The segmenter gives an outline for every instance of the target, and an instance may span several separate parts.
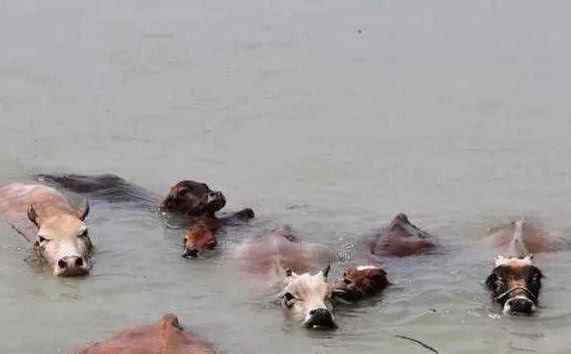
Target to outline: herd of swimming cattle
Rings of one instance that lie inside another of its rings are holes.
[[[225,225],[247,223],[255,214],[250,208],[222,217],[216,215],[227,204],[222,192],[211,190],[206,184],[188,180],[178,182],[164,199],[113,175],[84,176],[78,175],[38,175],[38,183],[31,184],[13,183],[0,187],[0,215],[32,244],[36,254],[44,260],[56,276],[81,276],[90,273],[92,246],[85,220],[89,212],[88,200],[97,199],[113,202],[131,202],[133,206],[178,215],[186,227],[183,257],[197,257],[201,252],[217,247],[217,231]],[[310,273],[317,265],[332,261],[332,254],[327,248],[304,242],[288,227],[279,228],[265,235],[244,241],[234,252],[244,271],[255,273],[280,286],[280,303],[288,317],[297,320],[308,328],[336,328],[331,306],[336,302],[351,303],[377,294],[391,284],[379,263],[381,257],[403,257],[421,254],[438,246],[434,237],[412,224],[405,214],[399,214],[376,234],[363,241],[366,263],[350,266],[338,281],[328,282],[329,266],[316,273]],[[495,259],[495,267],[485,282],[494,300],[501,305],[505,314],[531,314],[537,307],[543,273],[533,264],[533,253],[552,251],[559,247],[560,240],[522,219],[492,230],[486,240],[502,254]],[[106,341],[91,346],[79,352],[85,354],[150,353],[185,354],[214,353],[209,345],[182,328],[175,315],[167,314],[156,324],[129,329]],[[63,192],[73,192],[86,197],[82,206],[75,208]]]

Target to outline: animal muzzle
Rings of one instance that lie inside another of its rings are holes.
[[[187,242],[185,246],[185,250],[182,257],[186,258],[193,257],[197,257],[201,251],[206,250],[212,250],[216,248],[217,244],[217,240],[213,237],[204,241],[198,242]]]
[[[183,258],[194,258],[198,256],[199,252],[199,250],[195,248],[185,248],[185,250],[183,254],[182,255]]]
[[[218,211],[219,210],[223,208],[226,204],[226,200],[222,192],[218,191],[213,191],[215,192],[209,192],[207,196],[207,209],[212,212]]]
[[[338,328],[330,311],[324,308],[315,309],[310,311],[307,316],[306,320],[304,322],[304,327],[312,329],[312,328],[333,329]]]
[[[532,300],[527,297],[522,295],[518,295],[507,300],[504,305],[504,313],[515,314],[530,314],[535,311],[536,306]]]
[[[219,191],[212,191],[214,192],[209,192],[207,198],[207,202],[209,203],[225,199],[223,193]]]
[[[87,275],[89,272],[89,264],[86,258],[79,256],[66,256],[61,258],[55,263],[54,267],[54,271],[55,275],[60,276],[68,277],[69,276],[76,276]]]
[[[534,294],[525,287],[514,287],[496,297],[496,300],[500,302],[506,299],[504,305],[503,312],[507,314],[515,314],[519,313],[524,314],[530,314],[535,311],[537,298]]]

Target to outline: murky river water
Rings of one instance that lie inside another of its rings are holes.
[[[531,318],[501,318],[483,286],[494,253],[478,244],[488,227],[521,215],[540,218],[550,231],[571,234],[571,138],[569,15],[571,3],[560,1],[387,1],[380,0],[198,1],[68,1],[0,0],[0,181],[28,180],[31,173],[115,173],[158,193],[165,193],[170,185],[182,178],[201,179],[226,192],[229,210],[251,206],[259,215],[251,227],[227,230],[221,250],[196,262],[181,259],[181,231],[167,229],[151,214],[94,204],[89,221],[96,247],[94,273],[87,279],[55,279],[29,262],[29,246],[7,225],[0,226],[0,353],[68,353],[81,344],[107,337],[119,329],[156,320],[163,312],[177,312],[185,324],[227,353],[421,353],[427,350],[393,336],[399,334],[420,339],[444,353],[571,353],[571,253],[565,252],[536,257],[546,276],[540,311]],[[376,300],[336,311],[340,329],[334,332],[309,332],[285,321],[270,295],[253,287],[238,274],[228,254],[242,239],[287,222],[311,240],[340,249],[401,211],[408,212],[413,222],[438,235],[446,254],[411,258],[385,264],[394,285]]]

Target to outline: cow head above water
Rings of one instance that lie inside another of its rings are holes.
[[[199,224],[191,227],[186,233],[184,238],[184,242],[185,250],[183,256],[184,258],[193,257],[197,257],[199,253],[205,250],[210,250],[214,249],[217,245],[217,240],[214,234],[214,232],[204,225]]]
[[[351,267],[344,272],[342,279],[336,282],[333,287],[333,294],[334,298],[350,302],[360,300],[370,296],[372,296],[380,292],[390,284],[387,278],[387,274],[381,267],[374,265],[361,266]]]
[[[88,203],[81,212],[76,215],[62,210],[57,210],[47,213],[38,214],[33,204],[29,206],[27,215],[29,220],[37,226],[38,230],[34,247],[38,254],[47,261],[48,265],[53,269],[53,273],[57,276],[75,276],[88,274],[90,269],[89,256],[92,249],[92,244],[88,234],[88,229],[84,221],[88,214],[89,210]]]
[[[306,328],[320,328],[333,329],[337,327],[334,321],[334,317],[330,309],[331,289],[327,279],[330,267],[313,275],[309,273],[304,273],[299,275],[290,270],[286,270],[285,287],[281,294],[281,304],[287,316],[302,322]]]
[[[191,216],[213,215],[225,206],[226,200],[222,192],[218,191],[212,191],[207,184],[188,180],[179,182],[169,190],[170,192],[161,205],[162,209],[169,211],[176,212]]]
[[[533,263],[533,257],[530,255],[522,258],[518,257],[508,257],[498,256],[495,261],[495,267],[492,273],[487,279],[486,284],[491,291],[496,302],[502,305],[504,313],[516,314],[517,313],[530,314],[535,311],[538,301],[541,285],[542,273]]]

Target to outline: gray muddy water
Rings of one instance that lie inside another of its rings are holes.
[[[337,1],[306,0],[274,1],[65,1],[5,0],[0,2],[0,167],[0,182],[25,181],[34,173],[115,173],[160,194],[183,177],[205,181],[227,193],[229,211],[251,206],[258,215],[249,227],[228,229],[217,252],[194,261],[180,258],[182,231],[168,228],[150,213],[95,204],[88,219],[96,249],[92,275],[85,279],[56,279],[31,261],[29,245],[6,224],[0,225],[0,353],[69,353],[82,344],[103,339],[124,327],[154,321],[167,311],[176,312],[187,326],[227,353],[423,353],[427,350],[394,335],[415,337],[446,353],[571,353],[571,262],[568,251],[535,257],[546,275],[540,310],[532,317],[505,318],[491,302],[483,283],[492,266],[493,252],[479,243],[489,227],[524,215],[542,220],[548,230],[566,235],[571,232],[571,204],[569,70],[570,3],[562,1]],[[229,254],[242,240],[282,224],[290,224],[310,240],[341,250],[403,210],[412,221],[439,237],[444,253],[386,262],[385,267],[394,285],[375,300],[337,310],[338,331],[312,333],[284,320],[270,293],[253,285],[238,272]]]

